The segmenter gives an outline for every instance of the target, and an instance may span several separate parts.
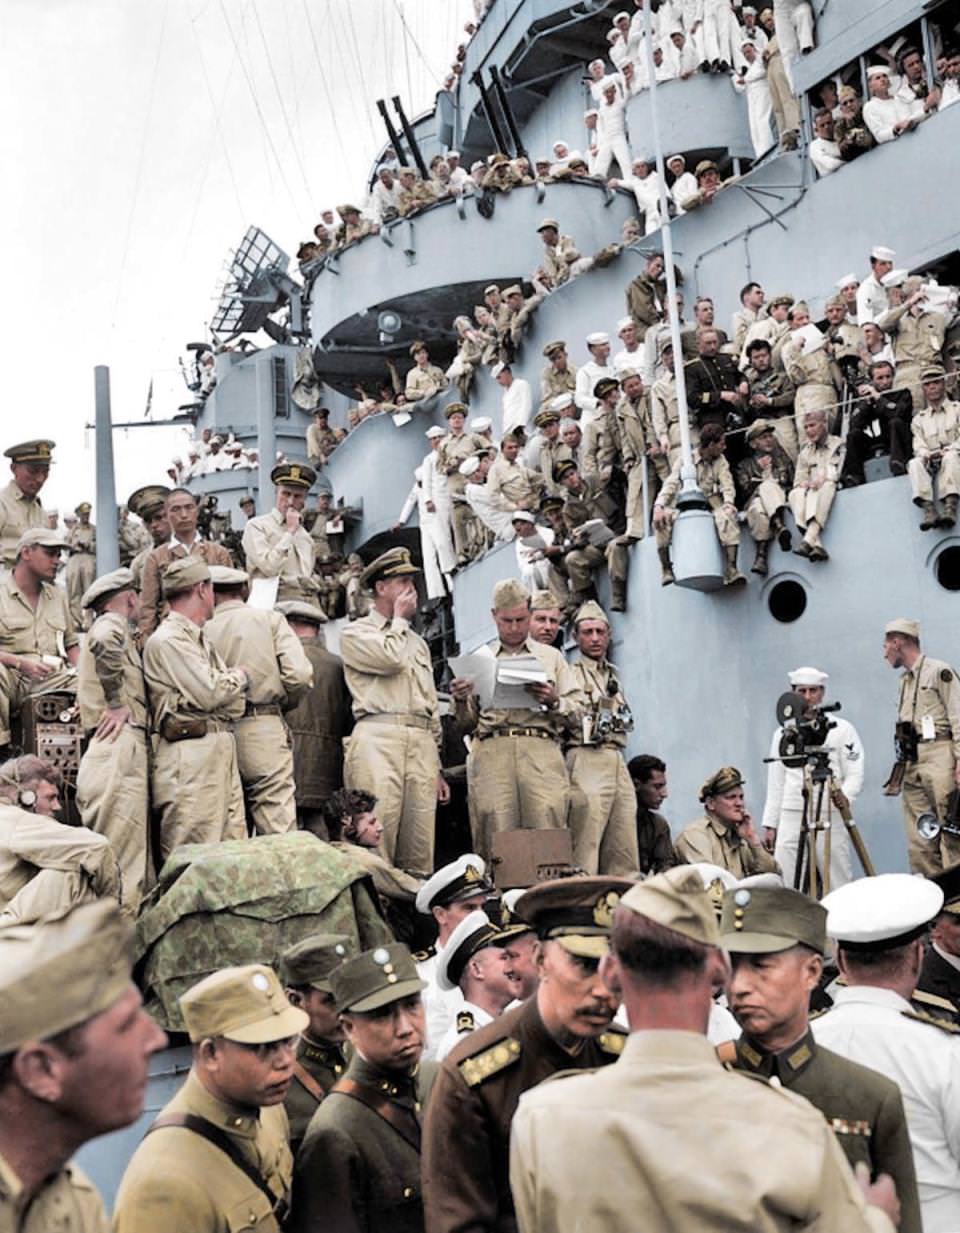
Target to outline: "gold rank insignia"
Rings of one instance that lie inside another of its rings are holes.
[[[627,1037],[626,1033],[612,1032],[607,1032],[598,1037],[598,1043],[605,1052],[617,1055],[622,1054],[626,1043]]]
[[[300,467],[296,465],[292,465],[289,470],[289,475],[290,479],[299,479],[301,474]]]
[[[607,891],[597,902],[593,911],[593,921],[598,927],[607,929],[612,926],[613,914],[620,901],[620,894],[615,891]]]
[[[517,1060],[521,1053],[521,1046],[519,1041],[512,1037],[499,1042],[475,1056],[467,1059],[459,1064],[459,1069],[465,1081],[469,1087],[477,1086],[489,1078],[498,1073]]]
[[[463,875],[464,881],[468,883],[475,883],[483,880],[483,876],[479,870],[475,866],[468,864],[465,868]]]
[[[475,1027],[475,1022],[473,1014],[469,1011],[463,1010],[456,1015],[456,1030],[458,1034],[463,1033],[472,1032]]]
[[[960,1028],[945,1020],[923,1012],[903,1010],[900,1012],[903,1017],[921,1022],[937,1028],[951,1034],[956,1034],[960,1033]]]

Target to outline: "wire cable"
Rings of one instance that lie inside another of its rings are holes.
[[[295,138],[285,104],[283,95],[270,52],[256,3],[253,3],[253,9],[254,15],[271,77],[276,92],[281,114],[312,210],[316,211],[315,195],[312,189],[298,144]]]
[[[322,87],[327,100],[328,114],[332,122],[335,136],[344,163],[349,163],[349,157],[336,118],[336,113],[325,73],[317,39],[310,14],[308,0],[301,0],[314,52]]]

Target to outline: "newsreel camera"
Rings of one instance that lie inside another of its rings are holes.
[[[824,747],[828,734],[837,724],[827,716],[841,710],[841,702],[836,702],[826,706],[810,707],[799,694],[789,691],[781,695],[777,702],[776,715],[782,731],[779,747],[779,757],[787,767],[798,768],[809,763],[815,773],[814,778],[829,776],[829,751]]]
[[[954,788],[947,798],[945,817],[941,821],[934,813],[925,813],[920,815],[917,820],[917,831],[921,838],[930,841],[938,838],[941,833],[953,836],[960,836],[960,789]]]

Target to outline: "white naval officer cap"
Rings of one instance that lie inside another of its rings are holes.
[[[871,257],[876,260],[883,261],[895,261],[896,251],[884,246],[876,245],[871,250]]]
[[[493,889],[486,877],[486,863],[478,854],[467,853],[437,870],[424,884],[416,895],[415,905],[418,912],[428,916],[433,906],[445,906],[490,893]]]
[[[480,465],[480,458],[476,455],[471,455],[460,464],[458,470],[461,475],[468,478],[475,474]]]
[[[481,950],[503,944],[507,937],[490,919],[484,911],[476,909],[460,921],[438,954],[436,977],[438,987],[445,991],[450,991],[457,987],[469,960]]]
[[[829,679],[829,675],[809,665],[795,669],[787,675],[790,686],[819,687],[825,686]]]
[[[861,878],[831,892],[821,902],[828,912],[826,928],[828,936],[837,941],[842,948],[852,951],[882,951],[900,947],[921,936],[942,908],[944,900],[943,890],[933,882],[920,876],[897,873]]]

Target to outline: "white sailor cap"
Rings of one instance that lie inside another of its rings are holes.
[[[491,375],[494,379],[502,373],[509,366],[503,362],[499,362],[492,366],[490,371]]]
[[[620,31],[615,27],[607,31],[606,38],[609,43],[612,43],[620,37]]]
[[[741,10],[741,14],[744,15],[751,14],[756,15],[757,10],[752,6],[744,6]]]
[[[527,521],[533,523],[535,522],[535,517],[530,511],[523,509],[518,509],[511,514],[511,523],[518,521]]]
[[[480,458],[476,455],[472,455],[461,462],[458,468],[459,474],[467,478],[473,476],[479,468],[480,464]]]
[[[876,260],[893,262],[895,259],[896,254],[894,250],[884,246],[877,245],[872,248],[870,256]]]
[[[630,20],[630,13],[624,10],[614,15],[613,20],[614,25],[615,25],[625,19],[629,22]]]
[[[882,65],[873,65],[869,67],[868,66],[866,75],[868,79],[880,76],[885,76],[890,77],[890,70],[888,66]]]
[[[482,910],[475,910],[459,922],[438,954],[436,976],[438,988],[447,992],[457,987],[469,960],[480,951],[489,947],[500,945],[506,940],[506,935],[496,926]]]
[[[490,430],[492,427],[492,421],[491,417],[481,416],[471,420],[469,426],[471,430],[480,433]]]
[[[617,334],[619,335],[627,328],[635,325],[632,317],[627,316],[620,319],[617,324]]]
[[[486,165],[482,160],[475,160],[471,165],[470,171],[473,172],[485,169]]]
[[[558,153],[559,149],[568,149],[567,143],[563,141],[557,141],[553,143],[552,149],[556,153]]]
[[[821,902],[827,910],[827,934],[844,948],[853,951],[881,951],[903,946],[922,935],[941,909],[944,901],[943,890],[933,882],[920,876],[897,873],[859,879],[829,893]]]
[[[881,284],[887,289],[902,286],[909,274],[907,269],[900,268],[889,271],[881,280]]]
[[[445,436],[446,432],[443,428],[437,425],[432,426],[426,430],[425,435],[428,439],[433,439]]]
[[[790,686],[819,687],[825,686],[829,678],[827,674],[813,667],[806,666],[795,669],[787,675]]]
[[[643,152],[633,157],[631,166],[634,167],[640,164],[648,166],[654,166],[655,158],[647,152]]]
[[[841,290],[848,286],[855,284],[859,284],[859,278],[855,273],[851,272],[838,279],[835,285],[838,290]]]
[[[609,335],[604,332],[594,332],[587,335],[585,340],[588,347],[596,345],[609,344],[610,340]]]
[[[418,913],[429,915],[432,907],[449,905],[490,893],[492,889],[486,877],[486,864],[479,855],[467,853],[439,869],[426,881],[417,894],[415,903]]]
[[[565,392],[552,399],[549,404],[549,409],[553,411],[559,412],[574,404],[574,399],[572,394]]]
[[[675,161],[679,160],[685,168],[686,164],[685,157],[681,154],[675,153],[668,156],[665,161],[666,165],[668,165]]]
[[[596,65],[604,66],[604,60],[601,58],[596,58],[589,63],[588,67],[591,69]]]
[[[447,152],[446,158],[450,158],[460,158],[460,151],[452,149]]]

